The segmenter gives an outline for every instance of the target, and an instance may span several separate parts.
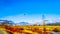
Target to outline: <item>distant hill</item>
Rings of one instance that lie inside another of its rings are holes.
[[[60,27],[60,22],[57,22],[53,23],[49,23],[45,25],[49,25],[54,26],[52,25],[56,26],[59,25]]]
[[[17,24],[24,25],[28,25],[30,23],[26,22],[21,22]]]
[[[5,23],[13,25],[15,23],[12,21],[4,20],[0,20],[0,25],[4,22]]]

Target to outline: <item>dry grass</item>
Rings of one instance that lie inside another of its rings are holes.
[[[19,28],[30,29],[39,28],[37,29],[43,30],[44,27],[43,26],[14,26],[14,28]],[[47,30],[51,30],[51,31],[56,28],[59,30],[60,30],[60,26],[45,26],[45,27]]]
[[[18,33],[21,33],[24,34],[25,33],[25,34],[39,34],[39,33],[42,33],[43,30],[43,26],[9,26],[7,29],[7,30],[10,30],[10,31],[16,34],[18,30]],[[46,30],[48,32],[48,31],[52,31],[53,29],[57,28],[58,30],[60,30],[60,26],[45,26]],[[11,31],[10,29],[8,29],[10,27],[10,28],[13,28],[12,30],[15,30],[15,32]],[[2,27],[0,29],[2,29]],[[20,31],[20,30],[22,30]],[[22,31],[22,32],[21,32]]]

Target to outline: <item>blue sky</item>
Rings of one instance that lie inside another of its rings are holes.
[[[15,22],[19,22],[23,21],[30,22],[41,22],[42,18],[42,14],[45,14],[46,18],[44,18],[51,21],[52,20],[57,20],[58,19],[59,21],[60,17],[60,0],[0,0],[0,19],[11,20]],[[25,16],[22,14],[27,14]]]

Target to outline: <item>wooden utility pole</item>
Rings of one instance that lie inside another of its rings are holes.
[[[43,34],[47,33],[46,32],[46,26],[45,28],[46,25],[45,20],[46,22],[45,17],[46,16],[42,15],[43,25]]]

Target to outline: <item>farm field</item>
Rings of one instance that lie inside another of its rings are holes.
[[[44,26],[13,26],[11,27],[18,28],[22,28],[27,29],[27,28],[31,29],[36,28],[43,30]],[[52,30],[51,31],[55,28],[58,28],[56,29],[60,30],[60,26],[46,26],[44,27],[48,30]]]
[[[5,30],[11,32],[15,34],[19,33],[20,34],[20,33],[25,34],[37,34],[42,33],[44,27],[42,26],[10,26],[6,28],[2,27],[0,27],[0,30]],[[47,32],[53,32],[53,31],[56,27],[60,32],[60,26],[45,26]]]

